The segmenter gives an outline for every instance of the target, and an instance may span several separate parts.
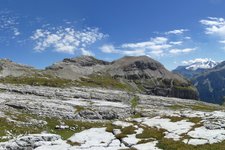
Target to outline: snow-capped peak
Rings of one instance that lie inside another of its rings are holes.
[[[219,63],[215,61],[214,60],[206,58],[198,58],[196,59],[187,61],[183,61],[183,63],[187,65],[186,68],[187,70],[191,70],[204,69],[209,69],[214,67]]]

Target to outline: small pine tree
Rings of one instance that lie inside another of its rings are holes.
[[[134,96],[131,100],[130,102],[131,104],[131,110],[134,115],[136,112],[136,108],[139,102],[139,97],[138,96]]]

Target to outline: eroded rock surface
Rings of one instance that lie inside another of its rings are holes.
[[[57,88],[37,86],[19,85],[0,84],[0,143],[0,150],[15,149],[55,150],[72,150],[76,149],[103,150],[110,150],[129,148],[152,150],[158,150],[163,149],[163,146],[171,146],[171,144],[167,145],[163,142],[170,140],[178,145],[187,144],[192,150],[194,145],[203,146],[207,144],[221,144],[222,147],[225,138],[224,127],[225,121],[225,116],[224,107],[205,103],[199,101],[165,97],[152,96],[141,94],[129,93],[122,91],[97,88],[72,87],[70,88]],[[137,106],[133,107],[130,103],[134,97],[138,97]],[[12,129],[16,127],[18,131]]]

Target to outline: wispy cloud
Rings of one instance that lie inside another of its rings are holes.
[[[205,32],[206,34],[217,35],[223,38],[225,38],[225,22],[224,18],[210,17],[206,18],[208,19],[199,20],[201,21],[199,22],[205,26]]]
[[[196,50],[198,48],[186,48],[180,49],[174,48],[176,49],[172,49],[168,52],[172,54],[177,54],[188,53]]]
[[[14,38],[19,35],[20,35],[20,32],[18,28],[19,23],[18,18],[17,16],[13,15],[14,14],[9,11],[5,10],[4,11],[0,11],[0,33],[4,34],[5,33],[9,34],[8,35],[7,37],[13,38]],[[6,37],[5,35],[4,36]]]
[[[116,54],[129,55],[136,56],[141,55],[145,55],[145,51],[144,49],[128,50],[123,49],[119,48],[120,49],[115,48],[114,45],[110,44],[106,44],[102,46],[101,45],[100,49],[103,53],[107,53],[114,54],[112,53]]]
[[[180,35],[178,34],[183,34],[183,33],[188,31],[188,29],[174,29],[176,30],[172,30],[164,33],[167,35],[171,34]]]
[[[52,49],[57,52],[59,52],[73,54],[77,51],[79,51],[86,55],[91,55],[91,51],[86,50],[87,47],[99,40],[103,39],[105,36],[103,33],[99,32],[98,28],[87,28],[81,31],[75,29],[71,27],[53,27],[49,29],[37,29],[30,38],[35,42],[35,45],[34,50],[39,51],[44,51],[51,48]]]
[[[219,41],[219,43],[224,44],[225,44],[225,40],[221,40],[223,41]]]
[[[171,41],[170,44],[175,45],[180,45],[184,42],[182,41]]]
[[[6,29],[10,29],[19,23],[16,22],[16,18],[10,15],[11,14],[7,11],[1,11],[0,14],[0,24],[1,22],[0,27],[1,30],[8,28]]]
[[[182,46],[183,41],[171,41],[169,38],[165,37],[154,37],[156,38],[152,38],[148,41],[139,42],[133,43],[126,43],[122,44],[119,46],[115,47],[114,45],[110,44],[103,45],[100,49],[103,53],[115,53],[125,55],[147,55],[159,57],[170,54],[171,55],[182,53],[188,53],[192,51],[196,50],[196,48],[188,48],[178,49],[179,46]]]

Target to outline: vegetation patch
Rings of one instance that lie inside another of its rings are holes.
[[[111,132],[112,133],[114,129],[121,129],[122,127],[121,126],[117,126],[110,123],[111,124],[107,124],[106,128],[106,132]]]
[[[55,118],[43,117],[33,114],[29,114],[24,112],[14,113],[9,112],[5,112],[6,115],[13,119],[13,122],[10,118],[11,122],[5,118],[0,118],[0,137],[5,136],[6,136],[9,131],[13,136],[20,135],[20,134],[24,135],[31,134],[40,133],[44,131],[51,133],[57,134],[59,135],[65,140],[72,136],[74,133],[81,132],[81,131],[95,127],[105,127],[109,124],[107,123],[99,122],[79,121],[74,120],[70,119],[63,119]],[[47,123],[47,124],[41,123],[43,124],[31,124],[30,121],[32,119],[41,120]],[[67,129],[56,129],[56,126],[63,124],[69,126],[69,128]]]
[[[129,127],[125,127],[121,129],[121,133],[114,136],[116,137],[116,138],[120,140],[126,137],[128,136],[126,135],[132,134],[136,134],[135,129],[136,131],[136,128],[132,126],[127,126]]]
[[[161,129],[160,129],[152,127],[143,127],[143,129],[144,129],[142,133],[136,135],[136,138],[143,139],[149,138],[153,138],[159,140],[157,139],[162,139],[164,136],[164,132],[167,130]]]
[[[174,88],[178,90],[189,91],[196,91],[196,89],[192,86],[174,86]]]
[[[22,77],[17,77],[7,76],[9,77],[2,78],[0,79],[0,83],[17,84],[22,84],[34,86],[42,86],[59,87],[64,87],[71,86],[73,82],[70,80],[58,78],[52,77],[40,77],[36,76],[24,77],[26,76]]]
[[[77,110],[74,112],[77,113],[86,109],[82,106],[77,105],[73,107]]]
[[[128,134],[136,134],[136,130],[135,132],[136,128],[133,126],[127,126],[129,127],[125,127],[121,129],[121,131],[122,133],[127,135]]]
[[[78,85],[82,86],[95,87],[100,87],[104,88],[117,89],[129,91],[133,91],[133,88],[127,84],[123,83],[118,80],[111,77],[109,76],[111,75],[105,76],[107,75],[103,76],[105,75],[102,76],[93,75],[89,76],[89,78],[81,78],[81,81],[77,81]]]
[[[137,144],[142,144],[155,141],[154,139],[144,139],[140,140]]]
[[[220,110],[220,108],[215,106],[208,105],[202,104],[198,104],[189,106],[192,110],[201,111],[206,111],[210,112],[218,110]]]
[[[72,146],[81,146],[81,143],[77,142],[72,142],[71,140],[67,140],[67,144],[68,144]]]
[[[140,112],[136,112],[133,116],[130,117],[133,118],[139,118],[143,117],[141,113]]]
[[[223,108],[220,106],[215,106],[203,104],[198,104],[188,105],[188,104],[184,106],[185,105],[180,105],[177,104],[168,106],[170,109],[175,110],[187,109],[191,109],[197,111],[205,111],[210,112],[218,110],[220,110]]]
[[[7,91],[4,89],[0,89],[0,93],[3,92]]]
[[[182,105],[174,104],[176,105],[172,105],[168,106],[170,109],[175,110],[179,110],[187,108],[186,107]]]
[[[184,117],[174,116],[166,116],[161,118],[169,118],[171,122],[176,122],[186,119]]]
[[[212,144],[196,145],[198,146],[190,145],[186,144],[181,141],[175,141],[171,139],[161,138],[163,139],[159,140],[156,146],[164,150],[221,150],[225,149],[225,141],[224,141],[220,143]]]

